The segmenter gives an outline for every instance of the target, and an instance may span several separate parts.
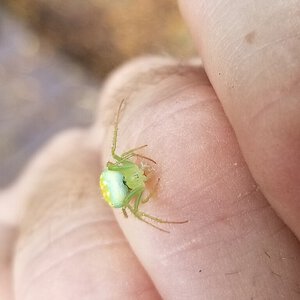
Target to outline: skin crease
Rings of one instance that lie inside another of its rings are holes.
[[[300,91],[300,61],[299,57],[300,49],[299,31],[300,25],[300,0],[284,1],[238,1],[218,1],[180,0],[183,14],[194,36],[195,43],[199,50],[208,75],[237,136],[240,147],[253,176],[270,203],[290,228],[300,239],[300,154],[300,103],[299,99]],[[222,30],[217,30],[218,24],[222,24]]]
[[[16,299],[238,299],[299,299],[300,251],[299,242],[287,225],[278,217],[272,207],[275,202],[266,196],[264,187],[256,182],[257,172],[253,176],[248,155],[236,127],[237,114],[234,118],[228,112],[239,110],[235,107],[231,108],[226,89],[220,87],[221,82],[207,57],[210,49],[215,52],[214,43],[207,38],[210,28],[202,29],[201,35],[206,37],[199,42],[209,80],[203,67],[189,64],[183,65],[170,59],[156,58],[145,58],[131,62],[114,73],[104,86],[99,102],[99,112],[94,126],[87,130],[74,130],[60,134],[41,150],[12,187],[0,195],[0,214],[1,238],[8,242],[0,247],[0,270],[13,270],[12,284],[0,285],[0,299],[10,299],[12,289]],[[126,104],[121,117],[117,154],[146,143],[150,146],[142,152],[158,162],[155,172],[161,179],[157,197],[144,206],[143,210],[159,217],[175,220],[189,219],[188,224],[167,226],[170,234],[162,233],[132,218],[124,219],[120,211],[109,208],[99,194],[98,177],[101,169],[110,158],[110,153],[113,119],[118,105],[125,95]],[[286,223],[297,233],[294,218],[293,201],[287,201],[285,210],[275,207]],[[196,2],[181,2],[188,22],[195,24],[191,11]],[[218,11],[205,2],[198,1],[202,10],[208,15]],[[227,74],[232,66],[223,64],[220,73]],[[233,6],[230,10],[243,21],[243,15]],[[243,140],[252,145],[251,134],[245,133]],[[258,87],[257,98],[263,84],[254,80],[253,85]],[[217,13],[213,20],[221,22],[225,21]],[[292,109],[291,126],[296,128]],[[255,41],[255,36],[250,34],[246,39]],[[237,94],[240,87],[237,80],[235,89]],[[13,261],[9,269],[8,256]],[[262,119],[265,109],[257,116]],[[254,158],[257,148],[252,146]],[[244,76],[251,73],[246,68]],[[274,113],[273,119],[282,115]]]

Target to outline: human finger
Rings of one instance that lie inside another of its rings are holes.
[[[300,189],[300,88],[300,61],[299,57],[300,49],[299,31],[300,25],[299,13],[300,9],[300,0],[278,1],[216,1],[182,0],[180,2],[183,14],[190,28],[211,82],[233,127],[243,154],[251,172],[262,191],[272,206],[300,239],[300,203],[299,199]]]
[[[100,200],[98,185],[101,152],[98,147],[94,147],[99,136],[91,136],[90,130],[75,130],[61,134],[44,147],[30,164],[22,181],[27,182],[25,195],[26,205],[20,225],[20,230],[14,258],[14,286],[16,299],[122,299],[156,299],[160,298],[151,281],[130,248],[111,212]],[[19,190],[19,195],[24,194]]]
[[[141,145],[148,144],[141,154],[151,158],[157,162],[153,176],[160,179],[157,195],[146,204],[141,206],[141,210],[163,219],[179,221],[188,220],[186,224],[154,224],[170,231],[169,235],[141,222],[129,213],[128,218],[124,218],[121,210],[115,209],[116,216],[133,250],[139,258],[159,292],[164,299],[241,299],[261,296],[272,299],[277,297],[278,293],[288,298],[297,296],[297,283],[299,276],[299,245],[297,239],[275,214],[254,181],[240,151],[235,135],[218,99],[201,65],[184,64],[168,59],[145,58],[133,62],[119,70],[111,77],[103,91],[98,124],[102,124],[107,133],[104,144],[103,164],[111,160],[111,145],[115,114],[121,101],[125,98],[125,106],[121,113],[117,147],[117,155]]]
[[[13,300],[13,291],[12,284],[13,286],[12,277],[12,266],[13,252],[15,240],[17,234],[17,230],[14,226],[10,226],[6,224],[0,223],[0,299],[7,300]]]

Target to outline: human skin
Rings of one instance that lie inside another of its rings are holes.
[[[13,292],[16,299],[254,299],[299,299],[300,291],[300,209],[299,204],[300,184],[300,101],[299,74],[300,70],[299,17],[300,1],[199,1],[188,0],[180,2],[180,7],[193,35],[203,63],[192,62],[183,64],[168,58],[142,58],[129,63],[115,72],[105,84],[99,99],[99,108],[95,124],[87,130],[77,129],[62,133],[47,144],[30,163],[13,186],[2,192],[0,202],[0,299],[12,299]],[[119,153],[144,144],[150,145],[142,153],[157,161],[156,173],[161,179],[156,197],[143,206],[143,210],[159,217],[175,220],[190,220],[187,224],[166,226],[170,234],[163,233],[129,216],[126,220],[120,210],[111,210],[99,195],[98,180],[100,171],[109,160],[114,116],[119,103],[125,96],[126,104],[121,116],[117,149]]]

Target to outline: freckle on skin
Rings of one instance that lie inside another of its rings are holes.
[[[249,32],[249,33],[245,35],[245,39],[247,43],[252,44],[254,41],[256,34],[256,32],[254,31],[253,31]]]

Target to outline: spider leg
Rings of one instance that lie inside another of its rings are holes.
[[[134,203],[133,210],[134,211],[131,211],[135,216],[139,218],[139,219],[144,217],[156,222],[160,223],[169,224],[181,224],[189,222],[187,221],[171,221],[163,220],[159,218],[152,216],[144,212],[139,210],[140,203],[144,201],[142,201],[143,190],[141,190],[136,192],[137,196],[137,198]],[[130,210],[131,210],[129,206],[127,205]],[[146,200],[148,198],[147,196]],[[150,198],[147,200],[148,201]],[[158,185],[158,182],[157,183]],[[128,203],[129,205],[129,202]]]
[[[123,157],[127,156],[127,155],[137,151],[138,150],[139,150],[148,146],[148,145],[145,144],[145,145],[140,146],[132,149],[123,153],[122,156]]]
[[[138,207],[143,191],[141,188],[137,188],[129,193],[126,197],[124,201],[124,206],[122,209],[122,211],[125,217],[128,217],[127,213],[125,209],[128,208],[132,213],[132,214],[140,220],[157,229],[161,231],[169,233],[169,231],[163,229],[143,219],[140,214],[140,211],[132,207],[129,203],[133,197],[135,197],[137,194],[137,199],[134,205]],[[135,204],[138,203],[137,205]]]
[[[138,208],[142,199],[143,190],[141,190],[137,197],[137,198],[134,203],[134,207],[133,208],[136,213],[138,210]]]
[[[128,200],[128,203],[126,207],[131,211],[134,216],[145,223],[146,223],[155,228],[160,230],[161,231],[169,233],[170,232],[157,226],[142,218],[142,213],[138,209],[142,197],[143,191],[141,188],[140,190],[136,190],[135,194],[137,194],[137,198],[135,202],[134,203],[134,207],[131,206]]]
[[[163,220],[159,218],[153,216],[141,211],[138,211],[138,212],[141,217],[145,217],[150,219],[154,221],[159,223],[172,224],[183,224],[188,222],[188,220],[182,221],[173,221]]]
[[[115,121],[113,137],[113,139],[111,151],[112,157],[117,161],[121,159],[120,156],[116,155],[115,152],[117,144],[118,130],[119,120],[121,109],[124,103],[125,99],[123,99],[120,103],[120,105],[119,105]]]
[[[132,213],[137,217],[140,219],[141,217],[144,221],[143,217],[144,217],[159,223],[174,224],[182,224],[188,222],[187,220],[185,221],[171,221],[165,220],[158,218],[139,210],[139,206],[142,201],[142,198],[143,190],[140,190],[140,191],[135,194],[137,194],[137,198],[135,202],[134,201],[134,205]],[[129,206],[129,201],[127,207],[131,210]],[[149,200],[148,198],[147,202]]]
[[[152,223],[145,219],[146,218],[156,222],[161,223],[180,224],[185,223],[188,221],[179,222],[167,221],[150,215],[139,210],[138,208],[142,198],[143,190],[142,188],[138,188],[134,190],[133,190],[128,194],[124,200],[124,202],[122,210],[125,217],[127,216],[125,209],[128,208],[135,217],[145,223],[161,231],[169,233],[170,232]],[[129,203],[135,196],[137,197],[136,201],[134,203],[134,207],[132,207]]]
[[[156,193],[157,189],[160,179],[159,177],[153,189],[152,190],[146,198],[141,200],[141,201],[143,204],[147,202],[152,198],[155,193]]]
[[[128,208],[135,217],[141,221],[159,230],[163,232],[170,233],[170,232],[153,224],[142,218],[140,214],[139,215],[139,211],[134,211],[134,208],[130,205],[128,203]]]
[[[130,191],[127,195],[123,201],[123,208],[126,209],[124,208],[128,207],[130,201],[135,197],[137,197],[137,200],[141,195],[143,190],[141,189],[143,188],[137,188],[135,189]]]
[[[130,153],[130,154],[124,157],[125,158],[127,159],[133,157],[133,156],[138,157],[143,159],[148,160],[155,164],[157,164],[155,163],[157,162],[152,159],[148,157],[144,156],[140,154],[134,153]]]
[[[128,218],[128,215],[125,208],[123,206],[122,211],[122,212],[125,218]]]
[[[134,152],[136,152],[136,151],[146,147],[149,145],[143,145],[141,146],[140,146],[136,148],[134,148],[126,152],[124,152],[121,156],[122,158],[127,159],[128,159],[134,156],[137,157],[145,159],[150,161],[156,164],[156,162],[152,159],[150,158]]]

